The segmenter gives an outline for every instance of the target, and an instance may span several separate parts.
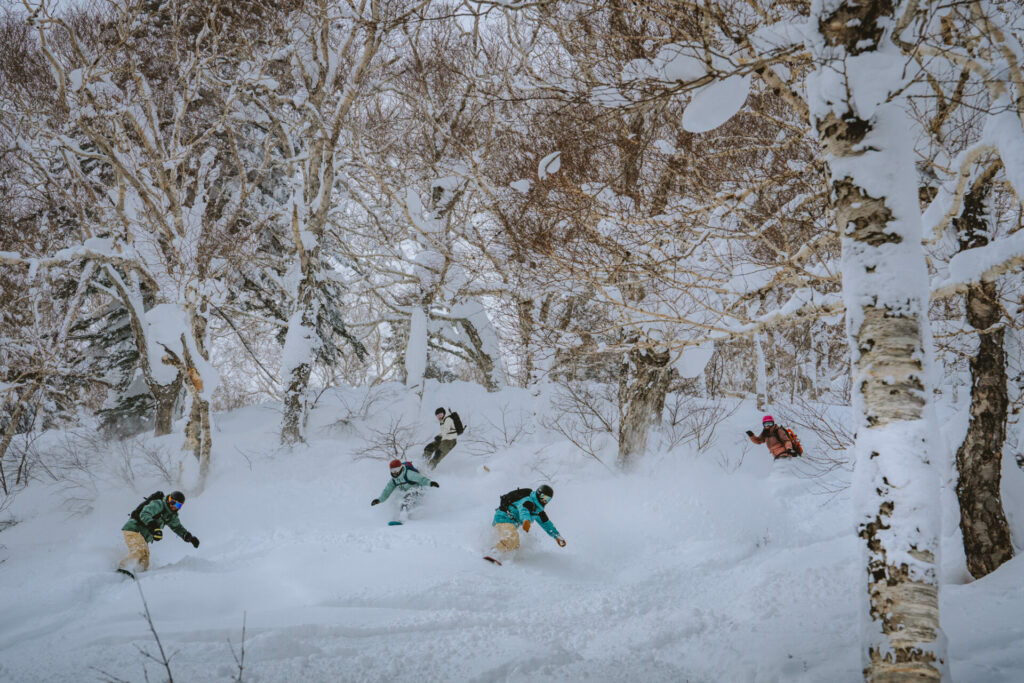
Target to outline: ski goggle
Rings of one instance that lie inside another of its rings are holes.
[[[170,506],[171,506],[176,510],[180,510],[181,506],[182,508],[182,503],[173,499],[169,498],[168,497],[168,502]]]
[[[768,427],[774,426],[774,422],[770,421],[765,421],[767,422],[763,422],[763,426]]]
[[[537,497],[540,502],[545,505],[549,503],[552,497],[543,493],[538,493]]]
[[[395,477],[399,476],[402,472],[404,468],[404,466],[400,466],[396,468],[391,468],[390,472],[393,477]]]

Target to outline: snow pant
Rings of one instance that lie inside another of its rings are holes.
[[[499,551],[508,552],[517,550],[520,546],[520,539],[516,525],[509,523],[498,523],[494,525],[498,534],[498,539],[494,547]]]
[[[143,536],[140,533],[126,530],[123,533],[126,544],[129,550],[129,554],[123,558],[119,565],[120,568],[126,568],[129,563],[133,561],[138,571],[147,571],[149,564],[149,553],[148,544]]]
[[[453,449],[456,444],[456,439],[443,440],[438,436],[424,448],[424,458],[429,466],[434,469],[447,454]]]
[[[408,516],[409,511],[418,506],[421,501],[422,491],[421,487],[416,487],[404,493],[402,499],[399,512],[404,513]]]

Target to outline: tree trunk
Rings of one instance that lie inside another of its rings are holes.
[[[660,352],[634,347],[627,354],[623,364],[619,390],[620,418],[618,441],[618,465],[623,468],[631,466],[636,457],[643,454],[647,447],[649,431],[652,425],[659,423],[663,412],[668,385],[670,352],[664,351]]]
[[[756,375],[756,402],[758,410],[762,412],[767,411],[768,399],[768,387],[766,363],[762,341],[762,333],[757,333],[754,337],[754,342],[756,358],[756,365],[755,369]]]
[[[534,300],[527,298],[521,298],[517,302],[518,328],[521,346],[520,367],[517,385],[521,388],[528,388],[533,380],[534,360],[534,351],[532,343],[535,325],[533,316]],[[544,302],[547,303],[550,299],[550,293]]]
[[[992,572],[1014,555],[1010,534],[1001,499],[1001,469],[1009,402],[1007,390],[1003,327],[997,327],[1002,315],[996,284],[992,281],[969,285],[966,297],[966,319],[979,333],[979,349],[970,362],[972,379],[970,421],[964,440],[957,452],[956,463],[959,477],[956,490],[961,510],[960,523],[968,569],[973,577],[980,578]],[[962,213],[954,222],[962,251],[989,244],[986,204],[997,165],[992,165],[978,180],[965,198]]]
[[[892,52],[891,32],[904,8],[873,0],[843,0],[815,5],[811,20],[820,33],[812,45],[818,68],[809,81],[808,94],[814,124],[830,171],[833,206],[842,241],[842,268],[847,330],[851,347],[855,427],[855,503],[864,551],[866,588],[861,637],[865,681],[940,681],[948,668],[939,618],[938,552],[940,547],[939,480],[928,441],[937,428],[927,401],[932,394],[926,365],[931,357],[927,310],[929,292],[916,191],[914,159],[901,87],[905,66]],[[892,94],[876,85],[892,82]]]
[[[15,400],[15,404],[8,424],[0,441],[0,484],[5,495],[9,495],[9,491],[2,463],[5,456],[16,433],[27,402],[35,390],[33,389],[23,394],[17,392]]]
[[[155,418],[154,436],[163,436],[171,433],[173,429],[174,412],[182,386],[182,375],[180,372],[175,381],[169,385],[150,384],[149,388],[153,394],[157,404]]]

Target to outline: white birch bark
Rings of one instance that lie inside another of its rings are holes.
[[[906,3],[881,3],[865,0],[832,0],[814,3],[811,20],[820,32],[811,45],[819,64],[808,84],[811,114],[830,170],[836,221],[842,235],[843,289],[852,359],[854,416],[857,421],[855,495],[858,532],[864,543],[864,611],[862,641],[865,681],[940,680],[947,669],[945,639],[940,628],[938,562],[940,538],[939,479],[934,460],[939,451],[928,447],[937,425],[930,417],[930,335],[927,316],[928,289],[909,129],[898,90],[903,83],[905,62],[890,35]]]

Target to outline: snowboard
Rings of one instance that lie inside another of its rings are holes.
[[[498,560],[492,557],[488,556],[483,556],[483,559],[494,564],[498,566],[502,566],[502,563]]]
[[[128,570],[122,568],[118,568],[115,570],[119,573],[126,575],[132,579],[136,579],[136,578],[135,574]]]
[[[402,521],[393,520],[395,521],[390,521],[388,522],[388,526],[394,526],[403,525]]]

